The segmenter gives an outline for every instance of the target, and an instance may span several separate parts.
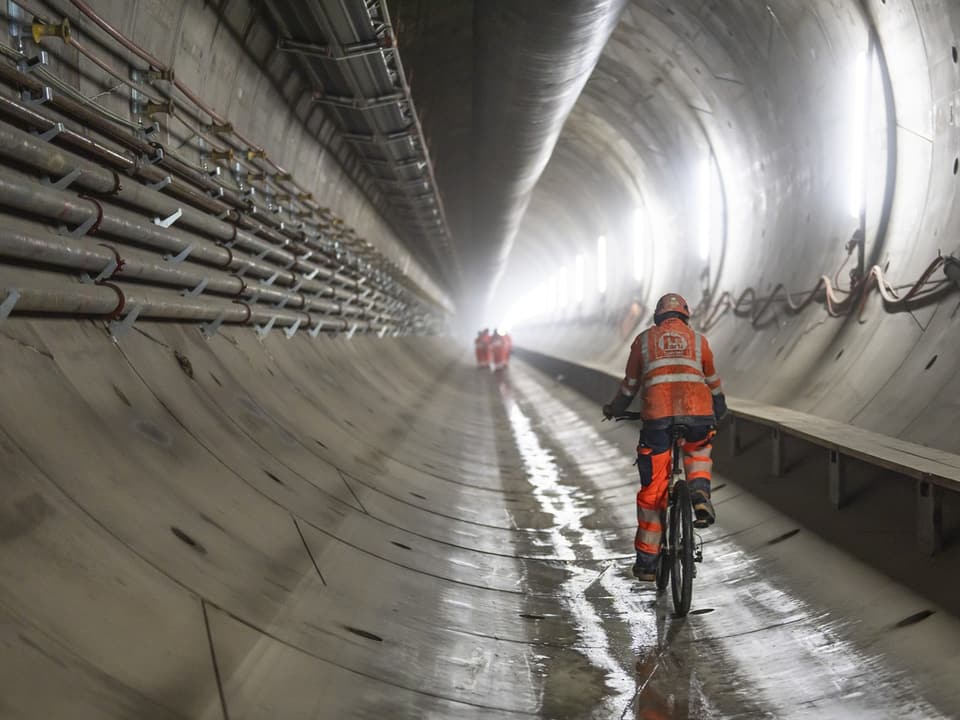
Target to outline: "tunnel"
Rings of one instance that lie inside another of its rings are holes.
[[[397,719],[960,718],[960,554],[960,248],[956,182],[960,182],[960,3],[942,0],[2,0],[0,83],[0,719]],[[687,299],[690,330],[708,339],[729,411],[714,418],[711,494],[717,522],[691,536],[697,553],[690,611],[678,612],[669,592],[634,577],[639,423],[604,421],[601,408],[617,396],[636,337],[657,322],[656,303],[667,292]],[[475,336],[484,326],[511,336],[510,362],[476,358]]]

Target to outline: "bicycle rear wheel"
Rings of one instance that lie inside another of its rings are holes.
[[[660,552],[658,559],[656,574],[656,585],[657,593],[659,594],[664,592],[669,581],[672,562],[672,554],[669,549],[666,541],[668,536],[666,531],[661,536]],[[663,513],[661,523],[665,523],[665,517],[666,513]]]
[[[682,617],[688,613],[691,605],[694,573],[694,547],[695,543],[692,520],[692,506],[688,484],[682,479],[673,484],[672,492],[673,496],[670,508],[669,533],[669,542],[672,552],[672,560],[670,574],[672,596],[676,615]]]

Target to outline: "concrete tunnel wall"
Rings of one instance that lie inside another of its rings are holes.
[[[615,717],[622,709],[603,702],[632,696],[634,676],[596,664],[599,640],[569,619],[595,574],[629,553],[633,519],[630,439],[600,435],[572,392],[518,366],[510,389],[464,365],[461,351],[442,339],[269,337],[261,344],[249,328],[225,328],[209,343],[187,324],[143,322],[116,344],[98,322],[12,317],[0,329],[0,571],[0,641],[4,644],[0,718],[308,718]],[[796,523],[743,492],[724,504],[724,535],[714,547],[715,608],[703,632],[715,639],[715,657],[667,655],[666,665],[689,670],[689,684],[711,700],[689,701],[703,715],[762,714],[780,692],[781,710],[831,714],[852,691],[906,718],[955,715],[958,623],[942,611],[904,634],[890,633],[891,623],[918,610],[918,596],[807,534],[794,543],[770,543],[795,531]],[[883,315],[872,301],[864,324],[824,319],[818,306],[761,331],[729,316],[711,333],[731,392],[855,420],[891,432],[956,450],[949,422],[956,418],[956,326],[950,300],[917,316]],[[789,52],[752,81],[784,93],[728,142],[746,164],[732,182],[776,194],[732,218],[718,288],[736,288],[802,264],[794,281],[802,287],[821,272],[801,246],[787,243],[809,207],[824,268],[840,262],[850,223],[814,213],[831,188],[826,165],[798,173],[793,136],[812,126],[830,135],[837,117],[815,117],[817,90],[797,99],[774,72],[800,56]],[[302,173],[317,180],[318,196],[387,252],[405,257],[376,213],[314,142],[305,138],[273,89],[201,4],[141,2],[98,4],[98,9],[165,60]],[[914,170],[899,188],[935,199],[921,209],[900,194],[885,249],[894,272],[913,278],[952,223],[949,152],[955,134],[944,118],[956,81],[942,61],[957,14],[948,3],[920,8],[887,0],[891,16],[878,31],[913,59],[922,34],[936,86],[930,93],[931,126],[897,130],[931,184],[918,189]],[[611,59],[629,63],[638,26],[651,18],[634,2],[569,125],[529,215],[530,226],[552,230],[557,244],[520,239],[516,259],[540,263],[560,246],[592,248],[593,228],[561,233],[546,218],[580,208],[570,200],[570,168],[622,129],[599,105]],[[629,299],[648,301],[674,282],[696,299],[700,275],[693,271],[648,278],[641,287],[613,281],[600,315],[518,332],[518,339],[539,350],[620,371],[626,342],[611,324]],[[551,505],[530,484],[531,466],[509,412],[511,391],[551,455],[569,464],[560,475],[587,508],[577,517],[596,543],[584,568],[558,549]],[[624,612],[668,645],[674,632],[611,571],[592,604],[627,598]],[[839,54],[852,18],[844,12],[837,23],[801,24]],[[847,678],[832,698],[818,698],[823,655]],[[601,168],[596,192],[607,193],[614,178],[635,202],[630,173]],[[786,583],[774,588],[785,567],[801,602],[776,607]],[[612,220],[616,210],[584,191],[591,213]],[[644,158],[625,132],[613,142],[623,157]],[[918,384],[909,373],[933,351],[941,356]],[[828,64],[783,70],[782,77],[822,75]],[[806,657],[790,626],[812,628]],[[824,346],[846,352],[826,369],[819,360]],[[742,119],[756,110],[743,98],[726,109]],[[615,650],[632,661],[639,651],[628,636]],[[743,666],[727,661],[746,632]],[[866,386],[854,398],[837,391],[853,379]],[[904,94],[912,84],[903,58],[897,83]],[[847,4],[818,3],[820,20]],[[831,609],[828,627],[819,626],[821,608]],[[732,89],[708,81],[718,98]],[[822,560],[836,581],[824,584]],[[786,625],[771,641],[767,629]]]
[[[571,297],[575,255],[586,257],[586,295],[583,303],[521,323],[513,332],[519,344],[621,374],[637,318],[646,324],[661,293],[680,290],[694,306],[704,300],[706,275],[714,304],[724,291],[736,298],[750,286],[762,297],[782,282],[798,302],[825,274],[846,289],[857,255],[847,262],[846,246],[859,222],[848,211],[850,129],[856,94],[853,72],[857,53],[866,49],[872,26],[890,78],[887,92],[875,66],[867,152],[866,267],[880,266],[890,286],[912,285],[938,255],[960,251],[956,205],[958,137],[955,118],[960,76],[956,50],[960,10],[955,2],[655,3],[637,0],[628,6],[566,128],[534,197],[501,288],[504,301],[497,318],[507,315],[509,305],[565,265]],[[960,413],[960,319],[956,294],[910,312],[886,313],[875,290],[860,313],[832,319],[819,301],[796,315],[775,303],[757,324],[727,311],[708,332],[729,394],[797,409],[951,451],[960,450],[954,424]],[[717,195],[709,261],[699,259],[698,165],[712,151],[723,183]],[[594,283],[597,235],[607,235],[610,264],[607,294],[600,297]],[[643,246],[639,281],[632,274],[636,244]],[[631,227],[635,207],[646,207],[642,228]],[[632,302],[638,305],[639,317],[627,319]],[[889,166],[892,195],[886,197]]]

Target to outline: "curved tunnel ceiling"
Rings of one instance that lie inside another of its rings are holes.
[[[911,397],[911,411],[899,420],[890,417],[886,401],[900,401],[912,392],[907,367],[924,367],[942,353],[939,339],[952,322],[949,302],[938,306],[935,294],[915,305],[876,300],[875,280],[905,293],[938,256],[958,250],[952,238],[957,60],[955,33],[958,11],[953,3],[817,1],[813,2],[716,3],[633,0],[627,4],[564,128],[530,199],[485,322],[512,324],[521,343],[619,371],[634,326],[649,316],[651,305],[663,291],[683,291],[708,325],[733,392],[923,438],[927,414],[949,412],[931,389]],[[569,287],[578,256],[583,256],[586,297],[562,310],[549,311],[551,282],[565,267]],[[834,301],[856,295],[856,308],[832,319],[822,288],[802,310],[790,309],[815,290],[823,277],[832,288]],[[458,103],[456,95],[435,99],[426,130],[443,145],[443,102]],[[606,293],[597,292],[597,237],[607,242]],[[414,94],[437,73],[422,60],[415,64]],[[877,60],[866,64],[869,82],[856,80],[859,59],[872,45]],[[863,232],[849,198],[862,185]],[[703,183],[711,183],[709,219],[701,218]],[[470,269],[482,285],[497,276],[476,263]],[[853,146],[862,143],[863,170],[853,171]],[[922,288],[947,291],[940,271]],[[475,191],[442,184],[448,194]],[[936,430],[940,447],[954,447]],[[534,317],[516,318],[538,304]],[[866,235],[862,256],[855,239]]]

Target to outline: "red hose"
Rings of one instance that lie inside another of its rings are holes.
[[[834,318],[850,314],[855,306],[858,310],[858,319],[862,322],[862,314],[871,291],[875,286],[887,312],[899,312],[939,298],[956,289],[952,287],[946,288],[941,284],[927,290],[923,290],[933,273],[945,263],[944,258],[938,256],[929,265],[917,281],[910,285],[905,295],[899,297],[886,281],[883,270],[874,264],[864,278],[855,280],[849,291],[836,288],[827,275],[822,275],[813,289],[799,302],[795,303],[783,283],[778,284],[766,298],[758,298],[756,290],[752,287],[746,288],[734,303],[732,293],[724,291],[713,305],[706,310],[702,329],[707,331],[716,325],[725,314],[731,311],[738,317],[751,317],[751,324],[755,327],[761,324],[761,318],[774,303],[784,303],[791,314],[800,312],[820,296],[821,290],[827,312]],[[840,294],[847,296],[841,299]]]

